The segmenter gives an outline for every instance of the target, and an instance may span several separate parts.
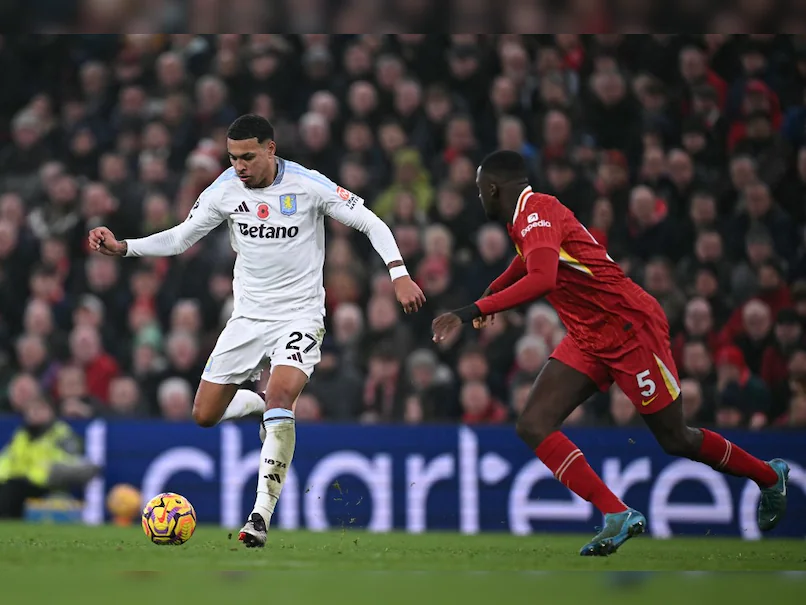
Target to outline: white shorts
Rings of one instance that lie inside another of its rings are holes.
[[[284,365],[300,368],[309,378],[321,357],[320,349],[325,332],[323,318],[318,316],[301,319],[278,321],[260,320],[242,317],[231,318],[220,335],[202,373],[203,380],[219,384],[240,384],[257,379],[266,367]]]

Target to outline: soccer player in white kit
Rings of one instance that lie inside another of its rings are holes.
[[[295,450],[295,430],[293,406],[320,359],[320,348],[324,334],[325,294],[322,277],[325,252],[324,216],[329,216],[366,234],[389,270],[398,300],[408,314],[419,310],[426,298],[410,277],[389,227],[364,205],[362,198],[340,187],[321,174],[275,156],[274,128],[265,118],[250,114],[237,118],[228,129],[227,148],[232,167],[225,171],[200,196],[182,224],[145,238],[118,241],[107,227],[93,228],[89,234],[90,249],[112,256],[170,256],[182,253],[225,220],[228,224],[231,244],[237,254],[233,281],[234,309],[204,369],[194,401],[193,416],[198,425],[211,428],[220,422],[262,412],[262,442],[256,503],[238,538],[248,547],[264,547],[268,527]],[[262,370],[270,364],[271,372],[264,399],[252,390],[238,388],[244,383],[258,378]]]

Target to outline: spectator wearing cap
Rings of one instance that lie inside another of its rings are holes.
[[[363,393],[363,386],[361,377],[353,367],[342,363],[339,349],[332,337],[326,336],[321,345],[321,359],[306,391],[314,395],[321,405],[322,417],[329,420],[342,421],[349,420],[354,417],[356,402],[361,400]]]
[[[761,429],[768,423],[767,414],[770,409],[770,392],[762,380],[751,372],[745,362],[742,352],[738,347],[731,345],[721,349],[716,357],[717,375],[717,402],[716,417],[717,425],[723,428],[742,428]]]

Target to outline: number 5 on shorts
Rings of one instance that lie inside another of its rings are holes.
[[[644,397],[652,397],[656,391],[656,383],[649,378],[650,370],[646,370],[636,375],[636,377],[639,388],[644,389],[639,392]],[[647,406],[647,403],[643,404]]]

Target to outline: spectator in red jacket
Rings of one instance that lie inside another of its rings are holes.
[[[111,380],[119,374],[119,366],[115,359],[103,350],[100,336],[95,328],[87,326],[79,326],[73,330],[70,336],[70,349],[74,363],[83,369],[86,377],[86,383],[88,394],[105,404],[109,401],[109,387]]]

